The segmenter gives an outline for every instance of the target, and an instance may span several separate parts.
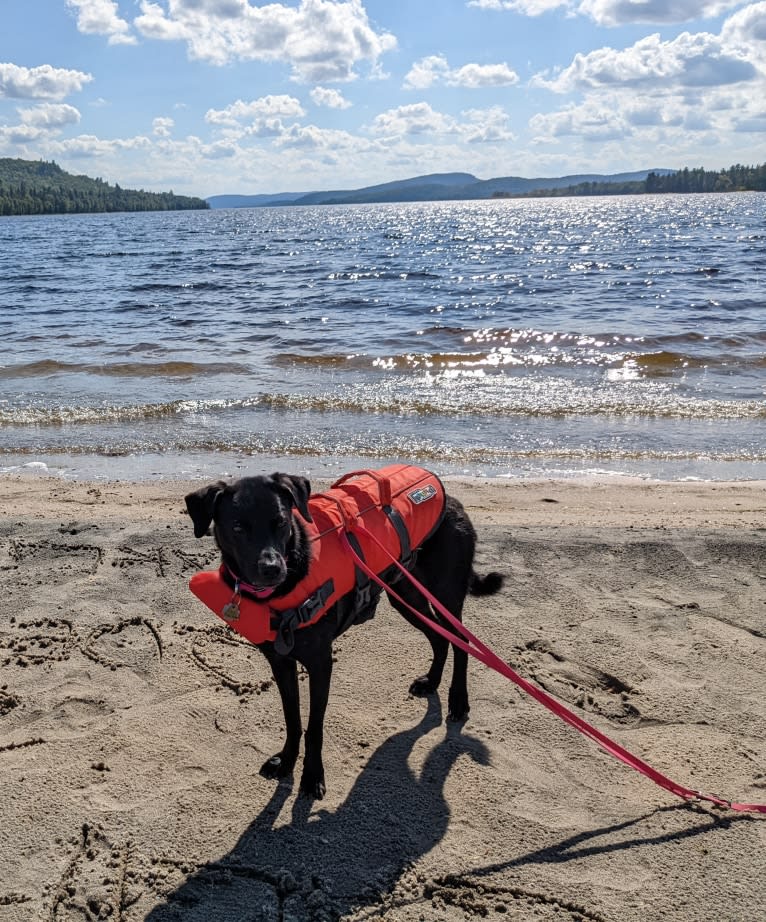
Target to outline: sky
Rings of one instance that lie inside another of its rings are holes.
[[[465,171],[483,179],[502,176],[532,177],[702,166],[708,169],[766,161],[766,2],[715,0],[274,0],[0,0],[0,157],[53,160],[66,170],[134,188],[202,196],[349,189],[431,173]]]

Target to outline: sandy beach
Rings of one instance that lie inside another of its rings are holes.
[[[195,540],[183,504],[188,483],[82,483],[42,477],[0,478],[0,595],[0,922],[171,922],[265,922],[523,920],[573,922],[731,922],[766,919],[766,818],[685,803],[623,766],[507,681],[474,661],[469,670],[471,717],[462,727],[445,724],[446,687],[429,701],[408,696],[409,683],[427,664],[426,642],[381,601],[375,619],[340,638],[326,726],[327,797],[317,803],[297,795],[297,781],[277,785],[258,776],[259,765],[282,745],[280,702],[263,656],[231,634],[187,590],[190,574],[217,564],[213,539]],[[465,503],[480,533],[477,569],[503,571],[507,582],[498,596],[469,600],[464,619],[503,659],[633,752],[682,784],[749,802],[766,802],[766,484],[754,483],[453,481],[447,487]]]

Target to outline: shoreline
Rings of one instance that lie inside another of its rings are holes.
[[[473,478],[484,482],[589,481],[660,483],[766,483],[766,461],[739,459],[686,459],[662,460],[654,458],[630,461],[574,461],[554,457],[509,465],[469,465],[439,458],[385,456],[257,454],[238,452],[153,453],[119,456],[88,454],[41,453],[37,455],[6,453],[0,456],[0,476],[50,476],[68,482],[131,482],[142,483],[226,479],[279,470],[298,473],[311,479],[335,479],[350,470],[375,468],[405,460],[434,471],[445,479]]]
[[[326,799],[314,803],[297,795],[297,778],[277,785],[260,777],[257,769],[282,743],[282,710],[265,661],[249,644],[237,642],[187,590],[191,573],[218,564],[212,539],[195,540],[182,498],[195,481],[115,482],[0,476],[0,589],[4,602],[0,625],[0,795],[0,922],[110,918],[131,922],[290,920],[294,922],[457,922],[533,917],[541,922],[730,922],[766,916],[766,821],[683,802],[623,766],[501,677],[470,662],[471,715],[463,726],[445,723],[446,683],[429,700],[409,696],[408,683],[427,666],[427,643],[382,601],[374,618],[339,638],[325,734]],[[698,483],[507,481],[445,477],[446,487],[464,503],[479,533],[476,570],[500,569],[507,582],[496,596],[467,600],[465,618],[473,631],[518,671],[677,782],[744,802],[766,801],[766,674],[763,669],[766,580],[766,482]]]
[[[544,526],[622,527],[628,529],[639,527],[709,529],[747,528],[766,533],[766,480],[726,481],[650,481],[628,475],[588,476],[561,478],[488,478],[459,475],[440,476],[449,492],[455,493],[479,520],[519,527]],[[78,506],[111,506],[130,513],[130,500],[142,504],[177,502],[182,513],[184,495],[209,481],[235,479],[224,476],[148,480],[66,480],[46,473],[0,473],[0,496],[5,498],[6,508],[20,502],[31,514],[49,517],[57,509],[62,511]],[[310,479],[313,494],[329,488],[335,478],[319,477]]]

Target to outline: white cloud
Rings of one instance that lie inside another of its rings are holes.
[[[57,68],[47,65],[29,68],[9,63],[0,63],[0,98],[19,98],[62,99],[74,92],[80,91],[84,85],[94,79],[91,75],[80,71]]]
[[[472,63],[463,66],[452,71],[447,80],[448,85],[470,88],[479,88],[499,86],[511,86],[519,81],[518,75],[504,62],[499,64],[483,65]]]
[[[301,126],[296,125],[285,131],[280,138],[278,142],[280,146],[302,148],[324,148],[331,147],[334,141],[339,139],[340,132],[323,129],[315,125]],[[347,135],[346,142],[352,135]]]
[[[285,118],[294,119],[302,117],[305,112],[299,100],[289,95],[268,95],[248,102],[238,100],[221,110],[209,109],[204,118],[209,123],[219,125],[235,125],[249,122],[256,123],[265,119]]]
[[[621,26],[633,24],[676,24],[691,21],[714,18],[741,4],[743,0],[579,0],[524,0],[470,0],[467,5],[479,9],[497,11],[510,11],[533,17],[564,7],[568,15],[580,14],[588,16],[601,26]]]
[[[80,113],[76,108],[66,104],[44,104],[31,108],[17,109],[23,125],[30,126],[46,130],[54,130],[69,124],[78,124],[81,117]]]
[[[16,150],[12,153],[17,156],[21,153],[24,153],[24,145],[37,142],[44,136],[45,132],[38,127],[30,125],[24,125],[8,126],[0,125],[0,148],[7,148],[10,154],[13,148],[21,147],[22,151]]]
[[[757,134],[764,112],[763,101],[766,97],[766,1],[740,9],[723,24],[720,34],[683,32],[671,41],[662,41],[658,35],[649,36],[625,49],[602,48],[587,54],[576,55],[569,66],[554,76],[537,75],[532,84],[580,98],[556,112],[536,114],[528,123],[537,143],[558,143],[563,137],[602,143],[630,140],[632,148],[670,151],[675,160],[686,152],[722,148],[725,140],[738,131]]]
[[[338,90],[321,87],[316,87],[310,92],[310,96],[315,105],[336,109],[345,109],[351,107],[352,103],[347,100]]]
[[[319,151],[332,156],[333,161],[339,159],[335,156],[350,151],[361,153],[371,149],[374,143],[345,131],[330,129],[324,129],[314,125],[303,126],[293,125],[282,133],[276,143],[280,148],[301,148]]]
[[[766,110],[761,110],[760,112],[744,118],[738,118],[734,120],[733,130],[739,133],[753,133],[758,135],[766,132]]]
[[[448,86],[476,89],[495,86],[509,86],[518,82],[518,75],[505,63],[485,65],[470,63],[458,68],[450,68],[447,59],[440,55],[432,55],[417,61],[405,77],[404,86],[410,89],[425,89],[436,83],[442,82]]]
[[[171,129],[174,127],[175,123],[173,119],[168,117],[156,117],[152,123],[152,130],[154,135],[159,138],[169,138],[171,135]]]
[[[658,99],[639,100],[637,104],[622,107],[622,116],[628,124],[638,129],[664,127],[677,127],[683,125],[685,120],[690,118],[689,114],[679,102],[669,99],[662,98]],[[699,121],[696,115],[691,121]]]
[[[633,132],[633,128],[623,114],[616,107],[594,101],[578,106],[571,106],[557,112],[537,115],[530,120],[530,127],[537,143],[548,143],[564,137],[577,137],[589,141],[601,142],[629,137]]]
[[[224,134],[228,135],[230,140],[248,134],[258,137],[271,137],[280,136],[286,129],[285,122],[294,122],[306,114],[298,99],[288,95],[268,95],[249,102],[238,100],[221,110],[209,109],[205,116],[207,122],[222,129]]]
[[[442,134],[454,132],[457,126],[454,119],[434,110],[425,101],[388,110],[378,115],[373,121],[371,128],[373,133],[381,135],[392,136],[418,134]]]
[[[584,54],[577,54],[570,65],[554,78],[546,79],[542,74],[534,78],[533,83],[560,93],[615,87],[638,89],[644,88],[697,87],[720,86],[754,79],[757,75],[756,68],[739,52],[726,50],[719,37],[708,33],[691,34],[686,31],[671,41],[662,41],[659,34],[649,35],[623,51],[606,47]]]
[[[366,61],[374,71],[382,55],[396,46],[396,39],[388,32],[376,32],[370,24],[361,0],[301,0],[297,9],[277,2],[255,7],[246,0],[141,0],[142,13],[133,23],[149,39],[186,41],[190,57],[219,65],[239,60],[256,60],[289,63],[294,79],[307,82],[320,82],[350,80],[356,77],[354,67]]]
[[[208,160],[213,160],[230,159],[235,157],[241,152],[236,144],[230,142],[223,141],[202,147],[200,152],[201,156]]]
[[[568,0],[470,0],[467,6],[490,10],[505,10],[522,13],[529,16],[537,16],[563,6],[568,7],[572,4]]]
[[[134,20],[135,27],[147,38],[166,41],[182,41],[187,40],[192,45],[194,41],[194,18],[190,16],[183,17],[187,22],[176,20],[171,12],[170,18],[166,17],[164,8],[158,3],[141,0],[141,6],[142,14]],[[192,57],[204,57],[204,55],[194,52],[194,48],[190,46],[190,53]],[[227,62],[226,54],[222,54],[222,60],[215,62],[223,64]],[[207,27],[206,31],[211,31],[211,27]]]
[[[715,125],[709,114],[700,108],[690,109],[679,96],[645,101],[635,97],[618,101],[595,97],[581,104],[568,106],[558,112],[536,115],[530,121],[530,127],[534,134],[536,143],[556,142],[564,138],[577,138],[587,142],[601,143],[634,139],[640,134],[645,139],[653,139],[654,143],[688,134],[710,131]]]
[[[745,7],[734,14],[725,22],[721,33],[723,41],[727,47],[748,57],[759,65],[762,69],[766,70],[766,2],[758,2]]]
[[[81,33],[90,34],[101,34],[109,36],[109,44],[136,44],[135,36],[130,34],[130,25],[118,15],[118,6],[114,0],[66,0],[68,6],[77,13],[77,28]]]
[[[582,0],[577,11],[588,15],[601,26],[617,26],[640,23],[645,24],[675,24],[694,20],[713,18],[730,9],[741,4],[742,0],[669,0],[601,0]]]
[[[515,139],[509,128],[509,116],[501,107],[495,106],[487,109],[475,109],[465,110],[461,114],[465,121],[459,130],[465,141],[472,144],[479,143],[493,143],[510,141]]]
[[[411,89],[426,89],[445,77],[449,72],[449,67],[446,57],[439,55],[432,55],[415,62],[404,80],[404,87]]]
[[[143,151],[151,150],[152,144],[151,139],[141,136],[132,138],[107,140],[91,135],[81,135],[74,138],[57,141],[50,145],[49,151],[55,155],[59,156],[63,155],[75,158],[83,158],[100,157],[112,155],[120,151],[132,150]]]

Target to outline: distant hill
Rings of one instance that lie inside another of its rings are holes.
[[[157,193],[124,189],[117,184],[113,186],[101,180],[68,173],[53,162],[0,158],[0,215],[154,211],[197,209],[206,209],[210,207],[206,201],[200,198],[176,195],[171,192]]]
[[[478,182],[475,191],[479,193],[476,197],[485,198],[496,196],[500,193],[516,196],[540,191],[564,189],[578,186],[585,183],[618,184],[641,182],[645,181],[650,173],[657,175],[671,175],[676,171],[669,169],[655,169],[613,174],[577,174],[553,178],[536,178],[528,179],[516,177],[499,178]]]
[[[292,204],[297,199],[306,195],[308,193],[300,192],[295,193],[258,194],[254,195],[223,194],[207,197],[206,202],[213,208],[265,207],[277,205]]]
[[[676,171],[669,169],[656,169],[614,174],[578,174],[564,177],[544,178],[501,177],[482,181],[469,173],[430,174],[353,190],[342,190],[266,195],[219,195],[206,199],[212,207],[268,207],[294,205],[349,204],[484,199],[502,196],[526,195],[544,190],[560,190],[588,183],[628,183],[645,181],[650,173],[659,176],[671,175]]]

